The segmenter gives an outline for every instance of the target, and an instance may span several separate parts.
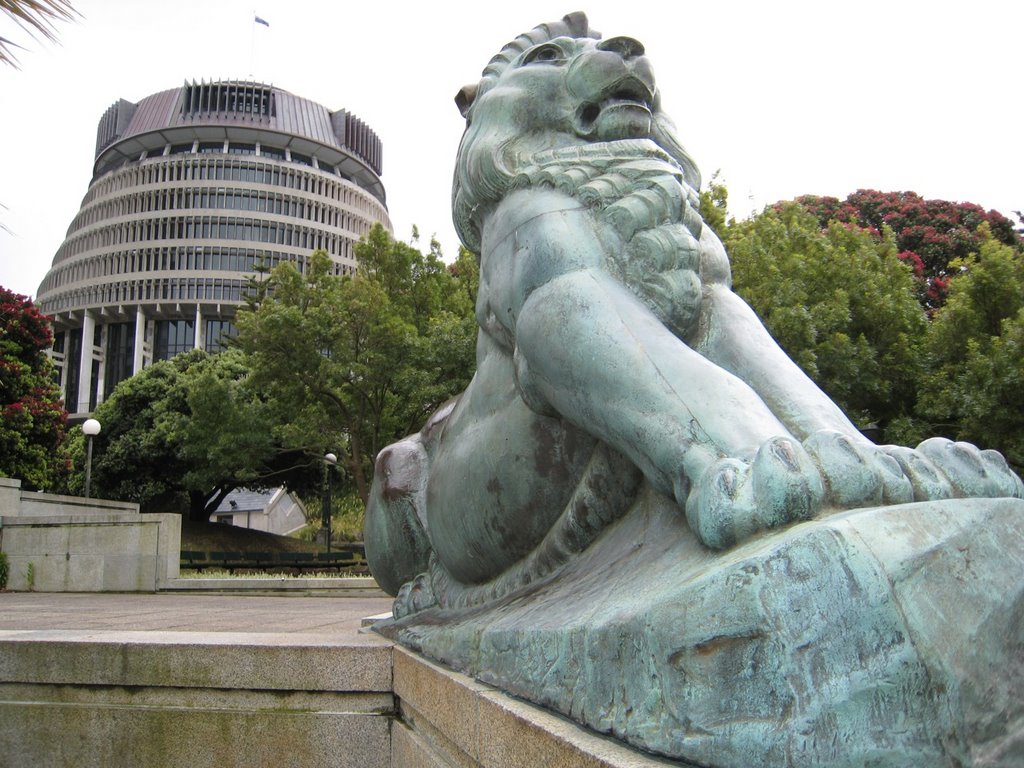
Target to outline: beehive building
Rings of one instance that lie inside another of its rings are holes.
[[[339,273],[355,269],[353,245],[378,221],[391,230],[381,175],[382,143],[368,126],[346,110],[335,111],[272,86],[254,82],[222,81],[192,83],[148,96],[137,103],[119,99],[99,121],[93,175],[82,205],[37,292],[36,304],[54,320],[54,356],[69,413],[78,417],[93,411],[116,384],[149,364],[194,347],[217,351],[234,331],[233,318],[255,264],[262,261],[271,267],[288,259],[304,270],[306,257],[318,248],[328,251]]]

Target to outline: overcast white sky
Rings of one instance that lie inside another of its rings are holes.
[[[448,210],[452,164],[463,125],[452,98],[461,85],[475,81],[491,55],[518,33],[581,8],[606,37],[625,33],[643,41],[653,62],[665,104],[706,179],[718,168],[729,189],[731,213],[742,217],[774,201],[808,193],[842,197],[859,188],[916,191],[925,197],[974,202],[1007,214],[1024,207],[1021,73],[1024,3],[982,0],[967,3],[866,0],[861,2],[708,0],[654,4],[642,0],[559,4],[526,0],[508,3],[305,0],[73,0],[84,18],[59,27],[60,45],[32,42],[0,18],[0,35],[25,43],[20,70],[0,67],[0,205],[0,220],[11,232],[0,231],[0,285],[33,297],[90,183],[97,119],[119,97],[134,101],[187,80],[254,77],[336,109],[347,108],[369,123],[384,143],[384,181],[396,236],[407,240],[414,223],[426,239],[435,232],[450,259],[458,249]],[[269,28],[252,25],[254,12],[271,23]]]

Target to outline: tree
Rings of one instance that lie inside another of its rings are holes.
[[[27,297],[0,287],[0,475],[20,479],[26,489],[49,490],[60,484],[68,470],[68,458],[64,445],[66,430],[66,414],[58,387],[54,382],[54,371],[46,352],[53,342],[49,322]]]
[[[750,304],[782,347],[815,382],[834,399],[861,428],[876,427],[884,433],[905,430],[904,420],[913,413],[921,361],[919,348],[926,329],[926,318],[914,297],[912,272],[899,258],[893,235],[885,231],[877,238],[861,228],[833,221],[823,230],[818,219],[797,202],[776,204],[750,220],[728,224],[724,239],[732,261],[735,290]]]
[[[314,252],[303,275],[292,264],[282,264],[272,272],[265,296],[238,314],[239,345],[246,353],[256,380],[283,412],[280,419],[293,425],[287,443],[319,456],[328,448],[344,455],[346,478],[366,501],[370,469],[377,452],[390,442],[416,430],[439,404],[464,388],[472,374],[476,325],[473,318],[475,272],[463,258],[451,270],[445,266],[435,241],[427,254],[393,238],[377,224],[355,248],[359,265],[355,275],[335,275],[327,253]]]
[[[94,414],[103,427],[94,444],[92,479],[95,496],[138,502],[144,510],[179,512],[187,508],[189,519],[205,521],[231,491],[237,488],[261,489],[283,484],[307,490],[319,481],[319,465],[311,463],[308,456],[283,448],[279,439],[280,427],[273,422],[273,407],[251,385],[243,356],[235,350],[213,355],[195,349],[167,361],[158,362],[120,384]],[[81,467],[84,453],[80,434],[76,442],[76,464]],[[74,478],[77,486],[83,481],[81,472]]]
[[[52,42],[56,41],[56,22],[73,20],[78,14],[67,0],[0,0],[0,9],[19,27],[33,37],[40,35],[47,40]],[[0,64],[5,64],[18,68],[18,63],[13,49],[23,47],[8,39],[0,37]]]
[[[923,380],[919,409],[938,433],[1000,450],[1018,468],[1024,467],[1024,258],[1018,250],[992,237],[986,225],[981,230],[982,241],[977,253],[950,263],[957,275],[951,280],[949,300],[932,322],[926,345],[927,373]]]
[[[833,220],[867,229],[878,238],[886,226],[893,232],[900,258],[911,265],[919,282],[919,297],[922,304],[930,313],[944,305],[951,277],[950,264],[976,251],[984,237],[1021,249],[1022,242],[1011,221],[995,210],[986,211],[976,204],[924,199],[912,192],[880,192],[873,190],[859,190],[840,202],[837,198],[808,195],[797,198],[797,202],[818,218],[820,225],[824,230]],[[978,232],[982,224],[988,224],[987,234],[983,236]]]
[[[715,233],[719,238],[724,240],[729,225],[727,221],[728,203],[728,191],[726,185],[719,181],[719,170],[712,175],[706,188],[699,192],[699,212],[703,220]]]
[[[913,192],[887,193],[863,189],[841,201],[836,198],[810,196],[779,202],[747,221],[726,220],[727,191],[714,181],[701,195],[701,214],[714,227],[730,253],[737,292],[746,298],[787,352],[862,427],[878,427],[877,439],[908,445],[937,434],[1001,450],[1016,467],[1024,466],[1024,359],[1024,246],[1012,223],[1000,214],[969,203],[925,200]]]

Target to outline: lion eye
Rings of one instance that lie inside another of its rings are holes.
[[[523,58],[522,63],[524,65],[535,63],[557,63],[564,60],[564,54],[561,48],[554,44],[549,43],[537,46],[526,53]]]

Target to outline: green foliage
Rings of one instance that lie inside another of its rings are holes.
[[[271,405],[250,385],[248,370],[240,352],[232,351],[211,355],[195,349],[153,365],[121,383],[95,413],[103,428],[94,441],[92,479],[94,496],[138,502],[144,510],[178,512],[187,509],[191,518],[204,521],[230,491],[238,487],[265,488],[287,481],[292,485],[314,482],[317,474],[305,456],[284,450],[277,438]],[[76,465],[79,469],[72,490],[81,490],[84,476],[84,441],[79,430],[75,440]]]
[[[709,180],[707,188],[699,192],[700,202],[699,212],[705,223],[718,235],[720,239],[724,239],[727,227],[728,193],[725,184],[718,181],[720,171],[716,171]]]
[[[365,503],[356,493],[350,493],[335,500],[332,509],[332,540],[346,542],[363,541]]]
[[[6,590],[9,578],[9,561],[6,553],[0,551],[0,590]]]
[[[418,429],[437,405],[466,387],[473,369],[476,331],[474,308],[478,274],[473,256],[463,253],[452,267],[445,266],[436,241],[426,254],[393,238],[378,224],[355,249],[359,265],[355,275],[337,275],[326,252],[314,252],[303,275],[290,263],[274,269],[262,295],[238,315],[238,346],[245,351],[256,384],[266,393],[280,423],[290,425],[282,436],[287,444],[319,457],[329,449],[341,455],[345,482],[365,501],[373,457],[388,443]]]
[[[68,458],[64,444],[66,432],[66,415],[58,388],[54,382],[54,371],[46,352],[52,342],[49,323],[28,298],[0,287],[0,475],[20,479],[25,489],[52,489],[61,484],[68,470]]]
[[[861,427],[876,425],[882,429],[913,411],[921,362],[918,345],[926,329],[926,319],[914,296],[912,271],[899,258],[891,235],[875,238],[862,229],[833,222],[823,231],[816,218],[796,203],[773,206],[751,220],[729,224],[724,237],[732,261],[735,289],[754,309],[783,348]]]
[[[355,491],[342,495],[332,497],[332,516],[331,523],[332,543],[362,541],[363,537],[365,504]],[[306,503],[306,507],[309,512],[306,526],[298,532],[297,537],[306,541],[319,541],[318,536],[322,526],[320,499]]]
[[[1018,250],[986,236],[976,254],[952,264],[960,273],[952,280],[948,303],[934,320],[926,344],[928,372],[922,385],[920,410],[942,434],[999,449],[1015,467],[1024,467],[1024,259]]]
[[[776,204],[746,222],[727,221],[719,232],[731,256],[736,290],[748,301],[789,355],[863,427],[879,427],[883,441],[908,445],[937,434],[1000,450],[1014,467],[1024,468],[1024,260],[1020,238],[1007,218],[972,204],[923,199],[913,193],[883,193],[863,189],[844,200],[811,196]],[[727,193],[713,186],[702,195],[702,215],[722,225]]]

